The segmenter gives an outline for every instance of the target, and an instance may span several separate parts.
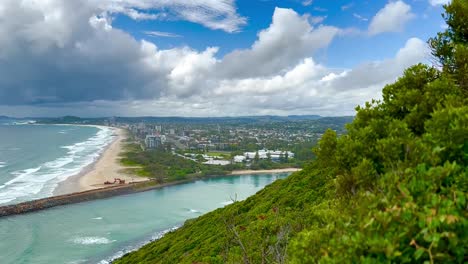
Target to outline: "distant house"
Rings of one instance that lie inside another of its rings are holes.
[[[230,161],[224,160],[217,160],[211,159],[205,162],[204,163],[204,164],[211,165],[220,165],[224,166],[230,164]]]
[[[235,157],[234,155],[233,161],[236,163],[241,163],[245,161],[246,159],[246,157],[241,155],[236,155]]]

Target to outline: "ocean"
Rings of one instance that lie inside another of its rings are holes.
[[[53,125],[20,124],[10,121],[0,121],[0,205],[11,204],[51,196],[59,183],[74,175],[78,174],[81,170],[95,161],[115,136],[112,128],[88,126]]]
[[[286,178],[290,173],[275,174],[248,175],[207,179],[145,192],[120,196],[51,208],[47,210],[0,218],[0,263],[71,263],[99,263],[106,264],[128,252],[134,250],[176,228],[180,227],[185,220],[195,217],[232,203],[232,199],[243,200],[277,179]],[[14,124],[10,122],[0,124],[0,204],[4,205],[51,196],[59,183],[78,173],[85,167],[94,162],[115,137],[113,128],[103,127],[55,125]]]
[[[250,175],[212,178],[140,193],[118,196],[75,204],[65,205],[31,213],[0,218],[0,263],[5,264],[30,263],[38,264],[61,263],[73,264],[84,263],[93,263],[106,264],[130,251],[134,250],[176,228],[181,226],[188,219],[194,218],[231,203],[233,198],[240,201],[259,191],[267,185],[278,179],[286,178],[290,173]]]

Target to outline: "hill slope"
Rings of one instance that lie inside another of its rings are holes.
[[[304,170],[272,184],[252,197],[186,222],[183,227],[144,247],[119,259],[116,263],[321,263],[370,263],[393,262],[462,263],[467,260],[468,238],[468,80],[468,1],[454,0],[446,8],[446,18],[449,28],[429,41],[433,54],[442,66],[442,71],[422,64],[410,67],[398,81],[383,88],[383,101],[373,101],[357,109],[357,117],[347,128],[348,134],[339,138],[331,129],[325,133],[315,151],[317,159],[309,164]]]
[[[287,238],[293,233],[298,233],[314,217],[312,213],[315,205],[320,203],[326,195],[322,192],[325,181],[321,180],[312,180],[304,172],[297,172],[286,179],[277,181],[243,202],[237,202],[224,208],[219,209],[195,219],[187,221],[179,230],[166,235],[155,243],[147,245],[137,252],[128,255],[115,263],[191,263],[195,262],[208,263],[222,263],[231,262],[236,263],[243,262],[242,246],[247,251],[245,255],[249,259],[253,260],[261,258],[261,251],[257,251],[261,246],[266,252],[272,241],[277,240],[275,236],[279,233],[284,233],[284,237],[277,248],[283,256],[286,249]],[[268,233],[272,233],[270,238],[263,237]],[[295,208],[304,208],[300,212]],[[272,255],[277,253],[266,253]]]

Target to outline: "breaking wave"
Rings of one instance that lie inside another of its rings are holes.
[[[83,142],[61,147],[68,150],[64,156],[42,164],[37,167],[11,172],[15,177],[9,181],[0,186],[0,204],[12,202],[19,202],[51,196],[58,183],[63,181],[72,176],[77,174],[85,167],[93,163],[100,155],[103,151],[114,139],[114,129],[106,127],[98,127],[99,129],[95,135]]]
[[[109,243],[115,242],[115,240],[111,240],[107,238],[103,237],[96,237],[93,236],[89,237],[77,237],[71,240],[71,242],[76,243],[74,244],[88,245],[107,244],[111,244]]]

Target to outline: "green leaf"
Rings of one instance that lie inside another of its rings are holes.
[[[423,250],[425,249],[420,248],[416,250],[414,254],[415,258],[418,259],[422,256],[425,251]]]

